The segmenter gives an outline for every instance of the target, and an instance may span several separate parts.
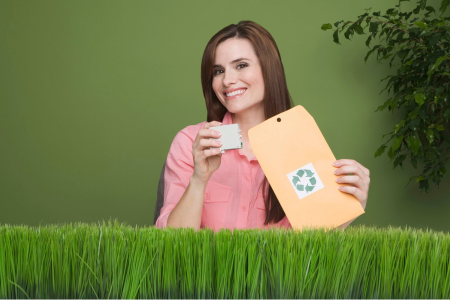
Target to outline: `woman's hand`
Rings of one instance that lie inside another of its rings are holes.
[[[194,162],[194,172],[192,176],[195,177],[203,183],[207,183],[212,174],[218,169],[221,163],[221,159],[222,155],[220,149],[216,149],[210,150],[209,147],[214,147],[221,148],[221,142],[209,138],[218,138],[221,136],[217,133],[221,132],[209,128],[213,126],[220,126],[221,123],[217,121],[212,121],[204,125],[203,129],[200,129],[193,143],[192,149],[192,153]]]
[[[369,189],[370,181],[370,171],[355,160],[347,159],[341,159],[336,161],[333,165],[338,168],[335,171],[335,175],[339,175],[354,174],[353,175],[338,177],[335,182],[342,183],[347,183],[352,186],[339,186],[339,190],[347,193],[352,194],[360,201],[365,209]]]

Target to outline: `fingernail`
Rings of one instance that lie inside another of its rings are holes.
[[[336,160],[333,164],[333,166],[338,166],[339,164],[338,160],[337,162]]]
[[[219,126],[220,125],[223,123],[219,122]]]

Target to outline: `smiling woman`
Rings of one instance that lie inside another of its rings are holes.
[[[212,37],[205,48],[201,64],[201,79],[207,111],[207,121],[188,126],[178,132],[173,141],[166,161],[164,177],[164,203],[159,217],[156,222],[156,227],[192,227],[196,229],[210,227],[217,231],[222,228],[245,228],[292,227],[250,146],[248,135],[248,130],[264,121],[293,107],[293,103],[288,90],[283,66],[278,48],[270,33],[257,23],[250,21],[242,21],[224,28]],[[242,136],[243,148],[220,153],[220,149],[213,150],[209,148],[219,146],[214,139],[218,137],[215,131],[209,127],[239,123]]]
[[[207,121],[185,127],[174,137],[167,159],[164,176],[165,183],[163,207],[155,226],[188,227],[200,228],[211,227],[216,231],[222,228],[244,228],[291,227],[281,206],[250,147],[248,139],[248,130],[269,118],[293,107],[293,103],[288,91],[283,67],[277,46],[270,33],[257,23],[250,21],[242,21],[224,28],[212,37],[205,48],[201,65],[201,77],[207,112]],[[242,136],[243,149],[228,151],[224,154],[214,153],[208,148],[214,145],[209,137],[215,137],[209,127],[219,125],[218,121],[226,124],[239,124]]]

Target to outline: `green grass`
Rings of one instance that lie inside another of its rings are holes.
[[[91,225],[80,223],[36,227],[0,225],[0,298],[235,298],[423,298],[450,299],[450,235],[441,232],[394,228],[380,229],[362,226],[349,227],[344,231],[305,230],[299,231],[284,229],[258,230],[222,229],[216,234],[210,229],[203,229],[197,232],[189,228],[133,228],[116,221]]]

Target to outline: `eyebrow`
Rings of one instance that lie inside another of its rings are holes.
[[[240,58],[233,60],[231,63],[231,64],[244,60],[252,61],[250,59],[244,58]],[[213,68],[219,67],[223,67],[220,65],[214,65]]]

